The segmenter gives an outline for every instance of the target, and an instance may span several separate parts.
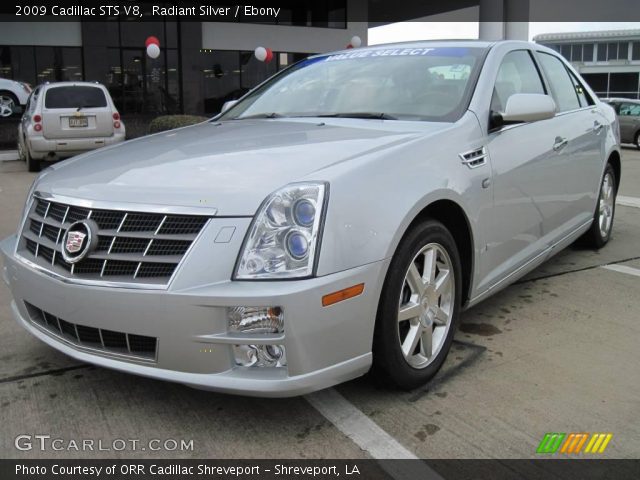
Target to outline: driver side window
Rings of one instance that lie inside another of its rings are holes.
[[[546,94],[539,72],[534,63],[530,54],[527,50],[518,50],[510,52],[505,56],[499,69],[494,88],[491,103],[491,110],[494,112],[503,112],[506,106],[506,102],[511,95],[521,93]]]

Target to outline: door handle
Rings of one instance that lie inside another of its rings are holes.
[[[568,144],[568,140],[567,138],[559,137],[559,136],[555,138],[555,141],[553,146],[553,150],[556,151],[560,150]]]
[[[593,129],[594,133],[599,134],[602,129],[603,129],[604,125],[596,120],[595,122],[594,120]]]

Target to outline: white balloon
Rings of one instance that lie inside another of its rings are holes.
[[[361,46],[362,42],[360,37],[358,36],[353,36],[351,39],[350,44],[355,48],[357,48]]]
[[[254,50],[254,54],[257,60],[261,61],[265,61],[265,60],[267,56],[267,52],[265,48],[263,47],[258,47]]]
[[[149,44],[146,50],[147,54],[150,58],[155,59],[159,57],[160,53],[160,49],[158,45],[154,43],[150,43],[152,44]]]

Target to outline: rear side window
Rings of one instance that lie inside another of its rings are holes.
[[[640,104],[632,104],[624,103],[620,105],[619,115],[624,116],[640,116]]]
[[[491,110],[498,112],[504,111],[508,99],[511,95],[522,93],[545,94],[544,87],[536,67],[528,51],[524,50],[520,50],[510,52],[505,56],[499,69],[493,93],[491,104]]]
[[[60,87],[54,87],[47,90],[45,100],[45,107],[50,109],[73,108],[107,107],[107,101],[103,91],[100,88],[88,86],[62,86]]]
[[[541,52],[539,57],[543,68],[549,82],[559,111],[562,112],[577,109],[581,107],[577,89],[572,78],[562,62],[557,58],[552,55]]]

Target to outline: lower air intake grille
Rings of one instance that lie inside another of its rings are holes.
[[[81,325],[72,323],[59,318],[25,301],[28,313],[32,322],[38,325],[57,337],[62,338],[68,342],[78,346],[102,351],[109,354],[122,355],[152,361],[156,361],[157,339],[153,337],[131,334]]]

